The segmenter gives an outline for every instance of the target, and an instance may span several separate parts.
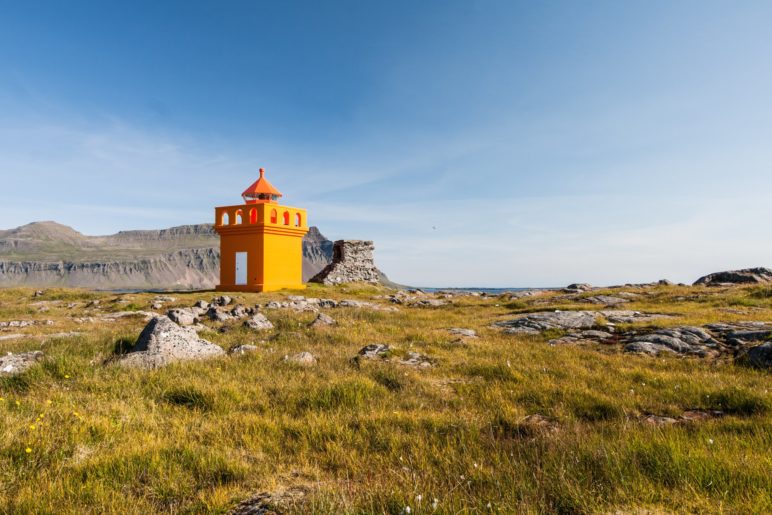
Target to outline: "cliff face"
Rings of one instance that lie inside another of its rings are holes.
[[[85,236],[70,228],[53,222],[39,222],[18,228],[0,232],[0,286],[61,286],[106,289],[207,289],[215,286],[219,278],[219,239],[210,224],[190,225],[161,230],[137,231],[123,231],[111,236]],[[332,260],[332,242],[326,239],[315,227],[311,227],[303,243],[303,275],[305,282]]]

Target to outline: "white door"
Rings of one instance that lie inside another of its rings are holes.
[[[237,252],[235,262],[235,285],[247,285],[247,252]]]

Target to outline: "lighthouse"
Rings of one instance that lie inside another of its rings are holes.
[[[297,289],[306,287],[302,281],[302,238],[308,231],[306,210],[278,204],[282,194],[265,177],[265,170],[260,167],[259,178],[242,193],[243,204],[215,208],[215,229],[220,236],[220,283],[216,289],[220,291],[273,291],[286,288]]]

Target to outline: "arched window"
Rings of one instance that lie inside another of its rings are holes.
[[[242,224],[243,222],[243,214],[242,210],[237,210],[235,216],[235,224],[238,225]]]
[[[301,215],[300,213],[296,213],[295,216],[295,227],[299,227],[302,225],[301,222]]]
[[[221,216],[220,225],[229,225],[230,222],[228,213],[227,212],[223,212]]]
[[[285,211],[283,214],[283,224],[285,225],[289,225],[290,223],[290,215],[288,211]]]
[[[249,223],[252,224],[256,224],[257,222],[257,210],[253,207],[249,212]]]
[[[270,219],[271,223],[276,224],[277,222],[277,213],[276,209],[272,209]]]

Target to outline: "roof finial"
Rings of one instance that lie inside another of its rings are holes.
[[[261,167],[259,170],[259,173],[261,178],[263,177],[265,173],[265,169]]]

